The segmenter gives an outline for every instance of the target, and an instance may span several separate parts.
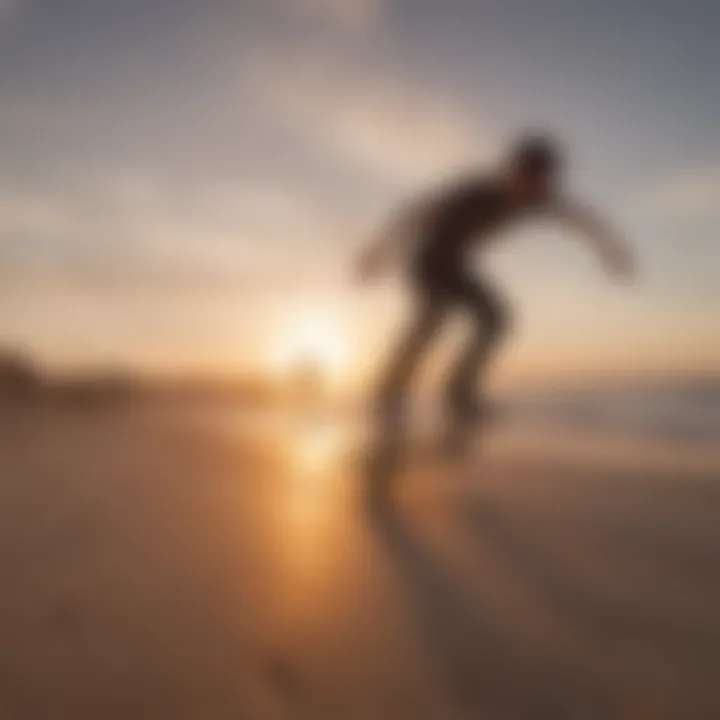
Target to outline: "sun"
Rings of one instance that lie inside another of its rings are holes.
[[[348,361],[349,345],[347,334],[341,322],[329,313],[318,311],[308,311],[296,314],[289,320],[285,329],[279,333],[275,356],[275,365],[285,375],[305,366],[310,366],[318,370],[327,379],[335,380],[342,375]]]

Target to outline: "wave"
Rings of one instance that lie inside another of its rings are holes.
[[[605,390],[567,391],[509,400],[503,404],[503,414],[512,425],[551,427],[558,429],[597,433],[630,435],[648,438],[666,438],[681,441],[720,441],[720,383],[694,384],[661,388],[642,387]]]

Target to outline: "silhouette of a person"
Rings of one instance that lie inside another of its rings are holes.
[[[415,318],[401,339],[380,382],[378,404],[379,418],[378,445],[374,454],[376,471],[382,466],[389,471],[397,458],[404,428],[403,415],[407,387],[424,352],[429,346],[451,311],[464,309],[473,318],[476,331],[469,346],[447,377],[445,403],[449,416],[452,437],[459,438],[457,450],[462,450],[462,430],[482,418],[483,404],[478,400],[477,386],[498,344],[507,335],[510,325],[508,305],[487,280],[470,270],[469,251],[479,244],[485,246],[503,229],[515,222],[536,215],[554,216],[577,230],[594,244],[610,272],[620,276],[630,276],[633,271],[633,257],[606,225],[591,211],[560,193],[564,154],[556,142],[546,135],[521,137],[494,173],[464,177],[427,199],[413,203],[395,216],[374,243],[362,253],[358,265],[358,274],[363,281],[377,277],[400,250],[412,243],[409,254],[409,277],[416,303]]]

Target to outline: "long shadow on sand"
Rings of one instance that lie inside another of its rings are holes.
[[[457,709],[471,712],[473,716],[481,717],[480,712],[499,717],[560,720],[572,716],[572,708],[577,708],[581,697],[584,706],[599,709],[601,705],[597,692],[549,666],[542,658],[531,658],[525,650],[501,635],[493,625],[493,618],[432,555],[410,525],[395,512],[385,512],[367,515],[370,528],[384,549],[416,615],[418,627]]]
[[[510,514],[489,500],[473,500],[458,508],[458,516],[469,537],[487,552],[494,555],[499,563],[515,569],[531,594],[567,619],[573,622],[588,635],[588,639],[615,637],[636,641],[657,653],[676,658],[679,653],[706,666],[708,662],[720,667],[720,637],[667,617],[660,617],[650,608],[640,608],[610,597],[605,597],[597,591],[584,585],[564,570]],[[596,532],[590,540],[602,548],[603,536]],[[569,536],[567,540],[568,545],[589,539]]]

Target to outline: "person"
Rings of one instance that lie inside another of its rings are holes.
[[[496,171],[486,175],[475,173],[458,180],[424,200],[416,201],[397,214],[359,258],[358,271],[363,282],[376,278],[403,249],[409,249],[409,278],[416,304],[415,317],[399,341],[379,384],[377,433],[379,438],[371,455],[370,477],[385,478],[392,473],[400,456],[404,432],[404,409],[408,386],[421,359],[452,311],[465,310],[475,322],[472,340],[447,378],[444,397],[449,421],[448,448],[460,452],[466,444],[467,430],[483,419],[486,407],[478,391],[491,359],[511,326],[508,304],[485,277],[470,270],[470,250],[479,245],[486,248],[502,229],[529,217],[540,215],[556,217],[591,241],[612,274],[629,277],[633,269],[633,256],[603,221],[586,207],[564,195],[561,189],[564,161],[563,149],[548,135],[528,135],[516,141]]]

